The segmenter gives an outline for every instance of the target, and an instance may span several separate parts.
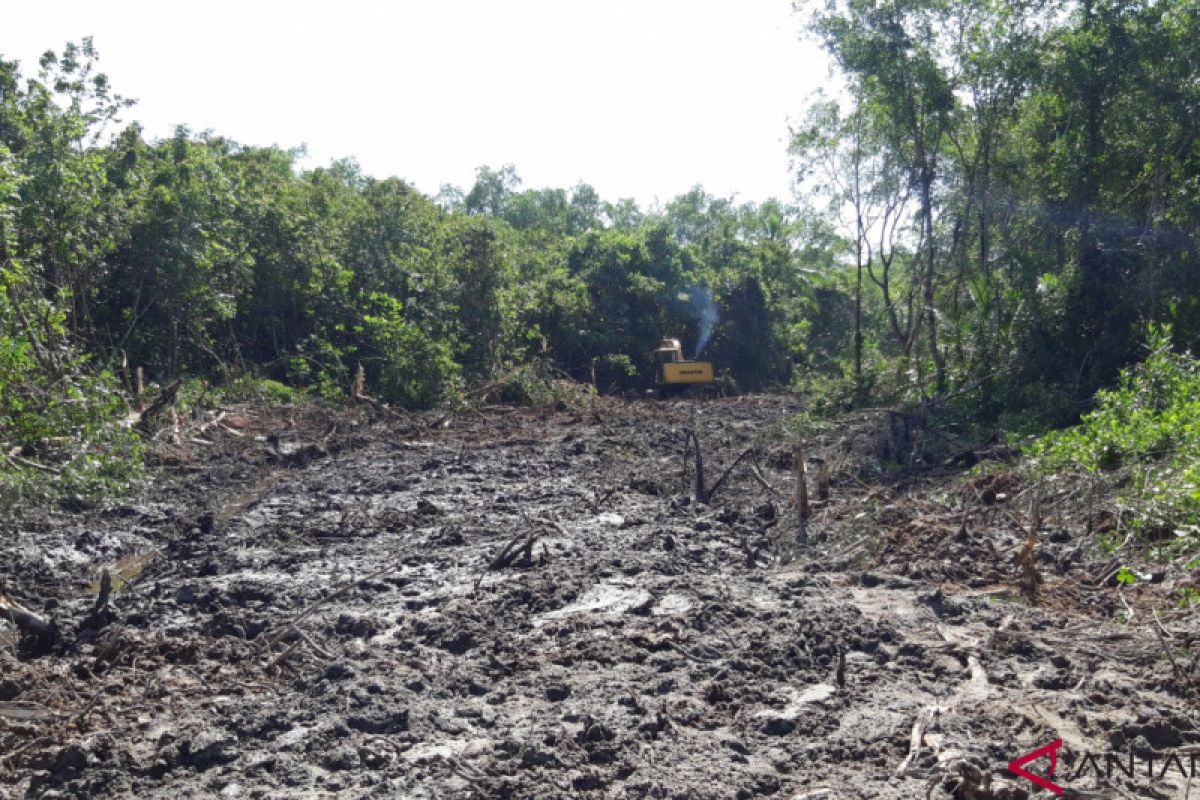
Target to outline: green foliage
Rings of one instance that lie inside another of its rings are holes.
[[[163,141],[147,141],[137,126],[108,131],[126,104],[95,71],[96,53],[87,42],[45,59],[41,80],[21,82],[16,64],[0,64],[0,141],[12,152],[11,261],[27,265],[38,296],[74,347],[90,353],[96,363],[145,368],[149,380],[163,385],[181,375],[201,379],[213,387],[251,374],[330,397],[344,396],[356,363],[365,365],[368,392],[392,402],[423,408],[456,397],[462,384],[483,385],[515,367],[543,359],[578,381],[619,389],[639,388],[651,379],[650,353],[663,335],[681,336],[690,355],[701,335],[695,312],[673,299],[699,286],[711,292],[721,313],[708,355],[745,390],[788,384],[795,362],[813,352],[810,287],[797,263],[822,259],[825,245],[806,238],[797,212],[775,201],[741,205],[696,188],[661,209],[645,212],[629,199],[605,204],[592,186],[525,188],[514,167],[481,167],[469,191],[445,186],[436,203],[399,180],[366,177],[352,159],[300,173],[294,151],[243,146],[217,135],[180,129]],[[821,327],[819,333],[834,342],[838,332]]]
[[[1133,4],[1109,0],[1064,4],[906,0],[885,4],[861,0],[812,1],[810,29],[836,59],[849,90],[839,100],[816,103],[793,139],[796,171],[816,213],[826,213],[845,241],[838,254],[840,288],[862,311],[850,332],[844,322],[823,328],[841,333],[840,342],[863,340],[854,356],[835,351],[833,365],[860,377],[871,350],[892,363],[897,380],[880,385],[908,398],[947,396],[976,416],[1029,429],[1070,423],[1093,396],[1138,357],[1136,332],[1141,321],[1171,322],[1183,343],[1200,341],[1200,273],[1196,272],[1200,152],[1194,145],[1200,11],[1186,0]]]
[[[1200,149],[1195,146],[1195,109],[1200,106],[1200,11],[1184,0],[1139,4],[1102,0],[1085,3],[813,0],[812,28],[843,72],[847,92],[814,104],[792,141],[799,203],[740,203],[698,187],[649,210],[627,199],[604,203],[591,186],[527,188],[513,166],[481,167],[468,190],[447,186],[432,200],[400,180],[366,177],[352,159],[301,172],[296,153],[183,130],[156,142],[118,121],[127,104],[96,70],[96,52],[88,40],[43,58],[36,79],[23,79],[16,64],[0,61],[0,258],[5,284],[0,331],[6,441],[35,449],[71,429],[90,442],[113,418],[110,372],[141,366],[160,385],[183,375],[216,386],[248,374],[275,382],[230,387],[289,401],[291,386],[328,397],[344,397],[357,363],[365,365],[368,393],[416,408],[456,401],[465,388],[508,382],[515,402],[542,402],[558,389],[543,367],[601,389],[638,390],[652,379],[651,351],[662,336],[676,336],[693,356],[701,338],[697,314],[677,299],[703,288],[720,313],[704,356],[745,391],[800,386],[822,414],[878,403],[917,403],[940,395],[977,419],[1035,429],[1072,422],[1094,396],[1098,406],[1075,440],[1066,435],[1043,453],[1099,473],[1124,468],[1134,474],[1130,499],[1142,527],[1194,525],[1197,483],[1192,453],[1191,361],[1159,354],[1100,396],[1138,356],[1137,329],[1143,321],[1169,322],[1182,345],[1200,342]]]
[[[363,333],[370,350],[378,354],[374,365],[381,398],[412,408],[428,408],[443,400],[453,398],[458,392],[459,365],[455,362],[451,345],[447,342],[434,339],[405,317],[403,305],[394,298],[379,294],[370,297],[374,312],[363,316]]]
[[[546,360],[534,359],[528,363],[515,367],[504,374],[496,386],[489,387],[489,397],[508,403],[531,407],[562,406],[579,408],[591,395],[591,389],[585,385],[563,379]]]
[[[90,500],[127,488],[140,472],[141,452],[137,437],[120,423],[126,409],[110,373],[94,369],[72,343],[66,325],[65,303],[47,299],[41,281],[12,256],[16,243],[13,228],[26,178],[17,171],[17,161],[4,143],[0,142],[0,293],[0,497],[8,502],[48,498]]]
[[[105,494],[127,488],[140,472],[141,454],[137,436],[121,424],[126,411],[111,374],[95,370],[69,346],[63,326],[63,315],[44,303],[21,296],[22,289],[28,289],[32,282],[12,264],[0,271],[8,292],[0,296],[0,496],[11,502],[17,499],[70,498],[97,499]],[[42,323],[36,333],[24,323],[40,311]]]
[[[0,389],[6,399],[0,405],[0,441],[8,455],[0,455],[0,496],[9,502],[52,499],[94,502],[126,491],[141,474],[142,450],[137,435],[121,424],[127,408],[116,390],[116,383],[108,373],[92,374],[81,360],[68,363],[61,382],[54,384],[9,371],[11,360],[0,366]],[[11,338],[0,336],[0,344],[11,344]]]
[[[294,388],[275,380],[244,375],[230,379],[223,388],[223,394],[226,399],[233,401],[265,401],[276,404],[289,405],[297,403],[301,398],[301,393]]]
[[[1129,473],[1130,491],[1124,499],[1132,512],[1134,531],[1144,533],[1167,531],[1179,536],[1194,537],[1200,534],[1200,365],[1193,356],[1171,351],[1172,328],[1168,325],[1151,325],[1148,330],[1148,355],[1143,363],[1122,371],[1117,387],[1097,393],[1096,408],[1084,416],[1079,426],[1047,434],[1028,448],[1027,452],[1041,471],[1065,471],[1094,475],[1122,471]]]

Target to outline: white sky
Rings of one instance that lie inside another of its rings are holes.
[[[24,76],[35,76],[40,53],[91,34],[116,91],[139,101],[126,118],[141,120],[150,137],[168,136],[178,122],[253,145],[308,146],[310,167],[344,156],[355,156],[366,173],[380,177],[398,175],[433,195],[444,182],[470,188],[476,166],[514,164],[526,188],[590,183],[608,200],[633,196],[643,205],[667,200],[701,182],[710,193],[746,201],[791,197],[786,152],[789,119],[799,119],[806,94],[827,79],[826,60],[813,44],[798,39],[802,21],[787,0],[344,0],[333,2],[125,0],[0,0],[0,56],[20,59]]]

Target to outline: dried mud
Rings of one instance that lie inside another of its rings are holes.
[[[16,797],[277,797],[1016,798],[1048,794],[1005,770],[1010,760],[1060,737],[1064,742],[1056,778],[1070,797],[1185,797],[1181,773],[1070,779],[1086,753],[1197,753],[1195,618],[1177,610],[1150,584],[1120,591],[1084,533],[1087,521],[1066,490],[1047,493],[1031,562],[1017,563],[1031,527],[1028,486],[1002,465],[976,478],[959,466],[886,471],[870,460],[896,460],[895,422],[814,436],[808,453],[832,475],[828,499],[815,499],[807,546],[795,544],[790,445],[778,425],[800,407],[783,397],[692,402],[600,403],[585,411],[496,410],[447,419],[323,424],[243,413],[238,430],[214,427],[206,443],[158,453],[171,474],[133,502],[99,512],[18,516],[0,531],[0,577],[7,595],[56,620],[63,639],[47,650],[0,621],[0,794]],[[710,485],[738,455],[755,445],[774,496],[741,464],[708,503],[694,503],[681,461],[688,427],[699,433]],[[109,606],[93,614],[97,573],[106,566],[117,578]]]

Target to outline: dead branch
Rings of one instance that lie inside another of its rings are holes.
[[[713,486],[706,490],[706,502],[710,502],[712,498],[715,494],[722,486],[732,473],[734,469],[748,457],[753,455],[754,451],[753,446],[744,451],[724,472],[718,480]]]
[[[303,640],[297,637],[293,642],[266,665],[263,671],[270,671],[278,666],[284,661],[296,650]]]
[[[410,414],[402,410],[393,408],[376,399],[363,394],[358,394],[352,397],[353,401],[367,405],[377,412],[385,416],[404,422],[411,422],[412,418]]]
[[[148,406],[145,410],[138,415],[133,427],[143,432],[148,432],[151,424],[156,416],[175,403],[182,381],[177,379],[166,387],[155,401]]]
[[[269,637],[263,637],[264,649],[268,649],[293,630],[298,630],[298,625],[310,616],[320,607],[345,594],[360,583],[371,580],[385,574],[396,570],[400,565],[400,561],[395,561],[380,569],[363,577],[352,579],[346,582],[340,587],[324,597],[319,599],[308,606],[298,615],[279,629],[275,634]]]
[[[908,753],[897,769],[896,774],[902,776],[916,760],[919,755],[926,729],[935,721],[939,714],[949,709],[939,705],[931,705],[923,710],[918,716],[911,729],[909,749]]]
[[[2,456],[14,464],[56,475],[61,475],[62,471],[60,469],[26,459],[14,453],[10,452]]]
[[[486,569],[479,573],[479,577],[475,579],[474,591],[479,591],[480,584],[484,583],[484,577],[489,572],[494,572],[512,564],[517,560],[517,554],[521,554],[521,564],[533,564],[533,547],[538,538],[536,533],[528,534],[524,530],[520,533],[513,537],[488,564]]]
[[[1194,682],[1187,676],[1186,676],[1176,660],[1175,655],[1164,635],[1166,632],[1159,623],[1154,630],[1164,654],[1170,663],[1172,670],[1177,679],[1190,685],[1194,685]],[[1130,609],[1130,620],[1133,616],[1132,609]],[[1155,622],[1158,623],[1157,614],[1155,614]],[[1118,590],[1118,595],[1120,598],[1120,593]],[[1125,608],[1129,608],[1127,603]]]
[[[769,483],[763,474],[757,460],[756,454],[751,457],[751,475],[767,492],[778,499],[782,499],[779,492]]]
[[[293,642],[273,659],[263,670],[270,671],[284,662],[297,648],[301,643],[306,644],[313,653],[324,660],[331,660],[333,656],[313,642],[311,638],[301,630],[293,627],[283,633],[292,633],[296,636]]]
[[[19,701],[0,702],[0,718],[4,718],[25,721],[41,721],[55,718],[55,713],[35,702]]]
[[[215,427],[225,428],[221,425],[221,421],[226,417],[226,410],[219,410],[217,414],[211,419],[205,422],[198,427],[196,431],[197,435],[204,435],[208,429]]]
[[[234,429],[224,424],[220,423],[216,426],[224,432],[237,438],[244,438],[245,434]]]
[[[20,630],[37,638],[43,645],[47,647],[57,642],[60,636],[56,623],[52,620],[47,620],[29,611],[3,594],[0,594],[0,617],[9,620]]]
[[[524,553],[524,560],[530,560],[532,548],[538,534],[521,532],[506,544],[500,552],[488,565],[488,571],[498,571],[511,565],[516,559],[518,553]]]
[[[1091,578],[1091,585],[1095,587],[1103,586],[1109,583],[1119,572],[1123,565],[1121,561],[1114,559],[1106,564],[1106,565],[1095,577]]]

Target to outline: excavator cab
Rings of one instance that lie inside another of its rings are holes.
[[[709,386],[713,384],[713,367],[710,362],[685,360],[679,339],[664,338],[655,352],[655,387],[659,396],[664,397],[682,392],[691,386]]]
[[[661,365],[669,363],[675,363],[683,361],[681,345],[679,339],[663,339],[655,353],[655,359],[661,374]]]

